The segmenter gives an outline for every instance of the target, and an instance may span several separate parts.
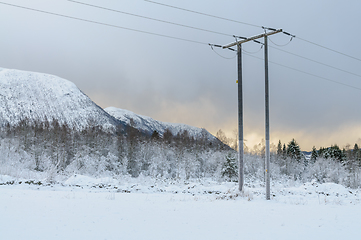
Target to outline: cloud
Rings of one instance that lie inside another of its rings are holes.
[[[0,39],[2,48],[1,67],[49,73],[65,78],[73,82],[93,100],[103,108],[113,106],[130,110],[163,121],[183,123],[205,128],[214,134],[221,128],[230,138],[237,127],[237,65],[234,51],[214,49],[217,53],[230,59],[221,58],[211,50],[207,43],[226,44],[235,40],[231,37],[183,28],[78,5],[67,1],[50,2],[43,0],[32,1],[16,0],[15,4],[116,25],[202,42],[203,45],[92,24],[5,6],[0,9],[0,26],[6,33]],[[360,91],[312,76],[316,75],[360,88],[360,77],[331,68],[288,54],[284,51],[299,55],[361,75],[358,61],[329,51],[301,40],[305,39],[356,57],[361,56],[357,33],[360,2],[352,1],[347,4],[335,1],[329,4],[310,0],[299,2],[285,0],[276,2],[262,1],[243,1],[215,2],[186,0],[176,4],[182,7],[260,25],[283,29],[297,36],[288,45],[282,48],[278,46],[289,42],[289,36],[278,34],[270,38],[269,58],[270,90],[270,113],[271,141],[277,143],[279,138],[286,143],[294,137],[300,144],[302,149],[309,149],[313,146],[326,146],[337,143],[342,146],[348,143],[352,144],[360,138],[359,123],[361,116],[358,106]],[[242,46],[245,51],[258,53],[243,53],[244,103],[244,133],[247,146],[259,143],[264,137],[264,72],[263,51],[258,44],[250,42]],[[127,2],[92,3],[111,8],[233,35],[252,36],[263,32],[262,28],[256,28],[165,8],[140,1],[125,1]],[[276,65],[280,64],[312,74],[306,74]],[[342,38],[351,32],[355,34],[346,40]],[[339,31],[334,34],[335,27]]]

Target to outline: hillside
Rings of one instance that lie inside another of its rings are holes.
[[[134,124],[134,127],[143,132],[150,135],[155,131],[156,131],[162,136],[168,128],[174,136],[186,130],[190,136],[196,139],[203,137],[211,141],[216,141],[217,139],[205,129],[187,125],[186,124],[172,123],[163,122],[155,120],[153,118],[136,114],[130,111],[113,107],[109,107],[104,109],[107,113],[119,120],[122,124],[126,125],[130,125],[131,118]]]
[[[42,122],[47,121],[51,122],[54,118],[61,124],[67,123],[73,129],[81,130],[90,125],[101,126],[105,129],[112,129],[119,124],[114,118],[110,116],[97,105],[71,82],[53,75],[41,73],[29,72],[17,70],[3,69],[0,68],[0,99],[2,104],[0,106],[0,126],[5,126],[6,124],[15,125],[24,120],[31,123],[35,121]]]
[[[199,128],[183,124],[161,122],[146,116],[138,115],[130,111],[112,107],[109,107],[103,110],[79,89],[74,83],[56,76],[47,74],[10,69],[6,69],[0,68],[0,98],[2,103],[0,107],[0,126],[4,127],[8,124],[12,127],[25,120],[28,123],[50,121],[56,119],[61,124],[66,124],[71,128],[81,130],[89,126],[101,126],[105,129],[110,129],[114,130],[116,126],[120,124],[124,126],[130,125],[130,119],[134,120],[135,128],[150,136],[155,130],[162,136],[166,129],[169,129],[174,136],[186,130],[191,137],[198,139],[202,137],[210,141],[214,141],[218,140],[214,136],[204,129]]]

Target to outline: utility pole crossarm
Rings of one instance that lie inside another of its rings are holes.
[[[280,29],[267,33],[265,33],[248,38],[243,40],[234,42],[226,45],[222,47],[223,49],[232,47],[236,45],[239,45],[243,43],[255,40],[263,37],[272,35],[283,31],[282,29]]]

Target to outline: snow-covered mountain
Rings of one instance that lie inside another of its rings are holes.
[[[41,73],[29,72],[17,70],[4,69],[0,68],[0,127],[6,124],[15,125],[25,119],[30,122],[34,121],[38,121],[42,122],[46,120],[50,122],[54,119],[58,120],[60,124],[66,123],[71,127],[80,130],[90,125],[102,126],[105,129],[112,129],[120,123],[108,114],[75,86],[72,82],[66,80],[52,75]]]
[[[162,136],[167,128],[175,135],[187,129],[189,135],[195,138],[205,138],[211,141],[216,140],[214,136],[204,129],[182,124],[160,122],[149,117],[138,115],[130,111],[111,107],[104,109],[104,110],[97,105],[71,82],[56,76],[42,73],[30,72],[18,70],[0,68],[0,127],[4,126],[8,123],[13,126],[24,120],[31,123],[35,121],[42,122],[47,121],[51,122],[54,119],[58,120],[60,124],[66,124],[74,129],[81,130],[88,126],[101,126],[105,129],[114,129],[119,124],[125,126],[129,125],[132,118],[136,128],[142,132],[151,135],[155,130]]]
[[[109,107],[104,110],[108,113],[114,117],[125,125],[130,125],[131,118],[133,120],[135,128],[147,134],[152,134],[155,130],[162,136],[166,129],[170,130],[174,136],[183,131],[187,130],[190,136],[197,138],[205,137],[207,139],[212,141],[217,139],[205,129],[190,126],[185,124],[171,123],[163,122],[155,120],[153,118],[136,114],[130,111],[113,107]]]

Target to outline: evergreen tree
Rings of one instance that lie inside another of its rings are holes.
[[[281,157],[283,154],[282,146],[281,141],[280,139],[277,146],[277,153],[278,157]]]
[[[331,158],[337,160],[341,162],[343,162],[346,160],[346,156],[344,152],[335,144],[328,148],[324,148],[320,149],[319,154],[319,156],[321,156],[326,159]]]
[[[283,147],[282,152],[283,158],[286,158],[287,154],[287,149],[285,144],[283,144]]]
[[[228,153],[227,157],[226,155],[226,160],[223,165],[221,175],[222,173],[222,177],[225,177],[227,181],[236,181],[238,175],[238,171],[236,161],[236,159],[232,153]]]
[[[317,149],[316,150],[315,146],[313,146],[311,154],[311,159],[310,157],[311,163],[315,163],[316,159],[317,161],[318,156]]]
[[[352,153],[353,157],[354,162],[355,160],[356,166],[357,166],[361,167],[361,152],[359,148],[357,143],[355,143]]]
[[[293,139],[288,143],[287,148],[287,156],[300,162],[300,161],[302,157],[299,145],[298,144],[295,140],[296,139]]]
[[[325,151],[326,153],[327,149],[323,147],[320,147],[319,151],[318,152],[318,156],[321,157],[326,158],[325,155]]]

